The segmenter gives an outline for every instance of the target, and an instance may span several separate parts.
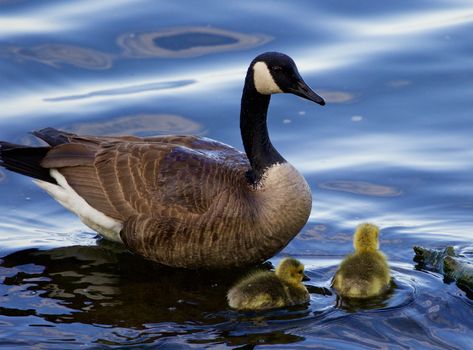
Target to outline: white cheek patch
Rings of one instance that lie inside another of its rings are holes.
[[[254,84],[257,91],[261,94],[267,95],[277,93],[281,93],[283,92],[275,82],[265,62],[258,62],[253,65],[254,80]]]

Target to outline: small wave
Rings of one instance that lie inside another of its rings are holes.
[[[358,312],[362,311],[365,313],[379,313],[405,308],[414,302],[416,293],[416,288],[412,281],[407,280],[399,275],[392,279],[391,285],[388,291],[379,296],[367,299],[338,298],[337,303],[337,307],[349,312]]]

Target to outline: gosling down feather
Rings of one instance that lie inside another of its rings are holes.
[[[390,270],[386,258],[379,250],[379,241],[378,243],[379,229],[377,226],[370,224],[362,224],[357,227],[354,236],[354,244],[355,252],[349,255],[343,260],[336,273],[333,280],[333,286],[342,297],[357,298],[370,298],[384,293],[389,287],[391,279]]]
[[[284,258],[278,265],[275,272],[267,271],[258,271],[244,278],[229,290],[227,294],[227,299],[230,307],[241,310],[263,310],[303,304],[309,301],[309,294],[307,288],[303,285],[302,281],[304,277],[304,265],[297,260],[292,258]]]
[[[311,208],[311,191],[304,178],[278,152],[270,142],[267,127],[267,112],[271,94],[280,93],[291,93],[324,106],[324,100],[309,88],[300,75],[292,58],[280,53],[269,52],[257,56],[251,63],[247,72],[241,103],[240,126],[245,154],[228,145],[203,137],[177,135],[139,138],[131,136],[115,137],[80,136],[50,128],[32,132],[36,136],[45,141],[50,146],[34,148],[0,141],[0,165],[9,170],[35,178],[35,182],[66,208],[76,214],[84,223],[107,239],[123,243],[128,249],[147,258],[169,266],[193,268],[233,267],[259,263],[271,257],[283,248],[302,228],[308,219]]]

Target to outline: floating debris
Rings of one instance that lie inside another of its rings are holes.
[[[414,261],[418,263],[417,268],[435,272],[442,274],[447,282],[455,281],[459,287],[465,290],[470,298],[473,298],[473,263],[465,258],[464,256],[456,253],[454,247],[449,246],[442,250],[440,249],[429,249],[417,246],[413,247],[415,254]]]

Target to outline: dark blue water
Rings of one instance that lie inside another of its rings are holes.
[[[263,51],[283,51],[294,58],[304,79],[329,102],[323,108],[292,96],[273,96],[270,109],[270,134],[277,149],[304,174],[312,189],[314,202],[311,218],[300,234],[271,263],[286,255],[298,256],[306,266],[313,290],[310,306],[259,313],[238,313],[226,307],[225,291],[243,271],[228,273],[191,272],[161,268],[99,238],[26,178],[0,169],[0,343],[5,349],[32,347],[42,349],[168,346],[174,349],[211,347],[248,348],[271,344],[275,348],[389,348],[468,349],[473,347],[473,301],[453,283],[447,284],[439,274],[415,269],[412,246],[441,247],[451,245],[471,255],[473,231],[473,39],[473,4],[469,1],[246,1],[5,1],[0,2],[0,139],[29,144],[39,144],[28,132],[48,125],[85,134],[131,134],[142,135],[180,133],[203,135],[242,148],[239,132],[239,104],[245,71],[252,58]],[[317,287],[330,288],[330,281],[342,257],[352,250],[351,239],[355,225],[366,220],[382,227],[381,247],[391,261],[395,285],[387,296],[359,305],[339,304],[334,295],[322,295]]]

